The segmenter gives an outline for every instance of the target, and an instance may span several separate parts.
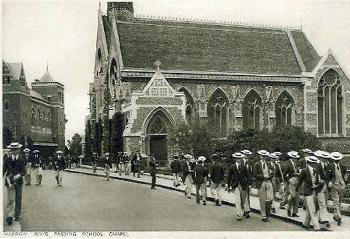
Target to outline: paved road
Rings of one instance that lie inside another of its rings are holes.
[[[278,219],[273,219],[268,223],[263,223],[258,214],[252,214],[252,218],[239,222],[235,220],[233,207],[225,206],[217,207],[211,202],[206,206],[196,204],[194,200],[186,199],[182,193],[163,189],[150,190],[150,186],[116,180],[107,181],[103,178],[70,173],[64,173],[63,178],[63,187],[59,187],[55,184],[54,171],[44,171],[42,186],[25,186],[23,195],[22,231],[141,231],[170,230],[175,231],[179,230],[192,231],[264,231],[281,230],[290,231],[303,230],[300,226],[284,222]]]

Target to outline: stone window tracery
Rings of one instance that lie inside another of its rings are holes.
[[[261,128],[262,110],[262,100],[261,98],[256,91],[252,90],[245,96],[243,103],[242,111],[243,117],[243,127],[246,128],[252,128],[258,130],[262,129]]]
[[[227,133],[227,121],[228,113],[227,115],[228,100],[226,96],[222,90],[218,89],[212,94],[208,102],[208,118],[209,124],[213,125],[213,126],[221,136],[225,136]]]
[[[276,115],[276,125],[281,126],[292,125],[293,123],[294,106],[294,102],[293,98],[289,95],[287,91],[283,91],[278,98],[277,98],[275,111]]]

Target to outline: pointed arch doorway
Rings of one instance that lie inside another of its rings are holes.
[[[172,124],[167,115],[165,110],[158,110],[153,114],[151,115],[148,121],[146,132],[146,151],[148,155],[153,155],[159,164],[159,166],[163,167],[167,165],[168,157],[168,148],[167,139],[169,131],[171,130]]]

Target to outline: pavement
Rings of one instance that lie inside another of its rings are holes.
[[[21,225],[20,221],[13,221],[13,223],[10,227],[6,222],[6,219],[7,215],[6,211],[7,199],[7,191],[5,186],[3,186],[3,213],[3,231],[9,231],[18,232],[22,231]]]
[[[306,214],[303,209],[299,209],[298,215],[301,217],[288,217],[286,210],[279,209],[279,203],[275,202],[276,213],[272,213],[271,217],[277,218],[290,223],[296,224],[301,226],[305,218]],[[162,188],[184,193],[185,187],[184,185],[180,185],[179,187],[175,188],[173,184],[172,176],[166,175],[157,175],[156,186]],[[327,217],[330,223],[328,230],[340,232],[350,232],[350,217],[344,215],[342,220],[343,222],[342,226],[338,226],[336,222],[333,219],[333,213],[328,213]],[[132,174],[128,175],[120,175],[116,173],[112,173],[111,178],[142,184],[150,185],[151,181],[151,177],[147,173],[141,176],[141,178],[133,177]],[[103,171],[100,167],[94,174],[88,165],[83,168],[73,169],[66,169],[67,172],[84,174],[87,175],[92,175],[102,177],[106,177]],[[231,206],[235,205],[233,194],[226,191],[222,189],[222,200],[223,204]],[[256,213],[260,213],[260,208],[259,201],[257,197],[251,195],[250,200],[251,206],[251,210]],[[208,200],[213,200],[210,194],[210,190],[208,187]],[[192,194],[195,195],[195,186],[192,189]]]
[[[234,208],[228,204],[220,207],[215,206],[213,202],[209,202],[206,206],[197,204],[194,199],[188,199],[180,192],[159,187],[155,190],[151,190],[148,184],[150,177],[144,175],[139,181],[144,183],[132,183],[128,180],[119,180],[113,179],[108,181],[103,177],[97,177],[89,175],[87,170],[70,170],[78,173],[63,172],[63,187],[56,186],[55,171],[44,171],[43,172],[43,184],[39,186],[25,186],[23,190],[22,228],[24,232],[33,231],[154,231],[264,231],[302,231],[301,227],[293,223],[289,223],[272,217],[269,223],[262,222],[258,214],[252,213],[251,217],[240,222],[236,221]],[[104,172],[98,171],[97,175],[101,176]],[[158,184],[164,180],[158,179]],[[165,183],[171,181],[164,179]]]

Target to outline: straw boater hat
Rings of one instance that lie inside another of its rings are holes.
[[[184,157],[184,158],[189,159],[193,158],[191,157],[193,156],[189,154],[185,154]]]
[[[273,153],[274,154],[278,157],[279,157],[283,154],[282,153],[278,151]]]
[[[311,155],[315,153],[311,150],[306,148],[307,149],[302,149],[302,152],[306,154]]]
[[[93,152],[93,155],[97,155],[97,153],[95,152]]]
[[[107,152],[103,155],[108,156],[110,155],[109,152]]]
[[[318,150],[314,152],[314,155],[317,157],[326,158],[324,159],[329,159],[331,155],[327,152],[325,151]]]
[[[262,156],[269,156],[269,152],[265,150],[259,150],[257,153]]]
[[[231,155],[233,156],[231,157],[236,158],[243,158],[244,156],[245,155],[239,152],[237,152]]]
[[[307,162],[310,163],[319,163],[319,161],[317,157],[315,156],[309,156],[305,157]]]
[[[279,157],[274,153],[270,153],[269,156],[270,159],[279,159]]]
[[[63,154],[63,152],[59,150],[60,151],[56,151],[56,154]]]
[[[339,161],[343,158],[343,154],[342,154],[338,152],[333,152],[330,154],[330,158],[334,160],[335,161]]]
[[[29,153],[30,151],[30,149],[26,148],[22,151],[25,153]]]
[[[33,151],[33,153],[39,153],[40,151],[36,149],[36,150]]]
[[[8,146],[6,147],[9,149],[18,149],[22,147],[23,145],[16,142],[15,142],[13,143],[12,143]]]
[[[293,159],[299,159],[300,157],[298,153],[299,152],[293,151],[291,151],[287,153],[288,156]]]
[[[252,155],[252,152],[250,150],[244,149],[246,150],[242,150],[241,153],[245,155]]]
[[[198,162],[199,163],[203,163],[206,159],[206,157],[202,156],[198,157],[197,163]]]

